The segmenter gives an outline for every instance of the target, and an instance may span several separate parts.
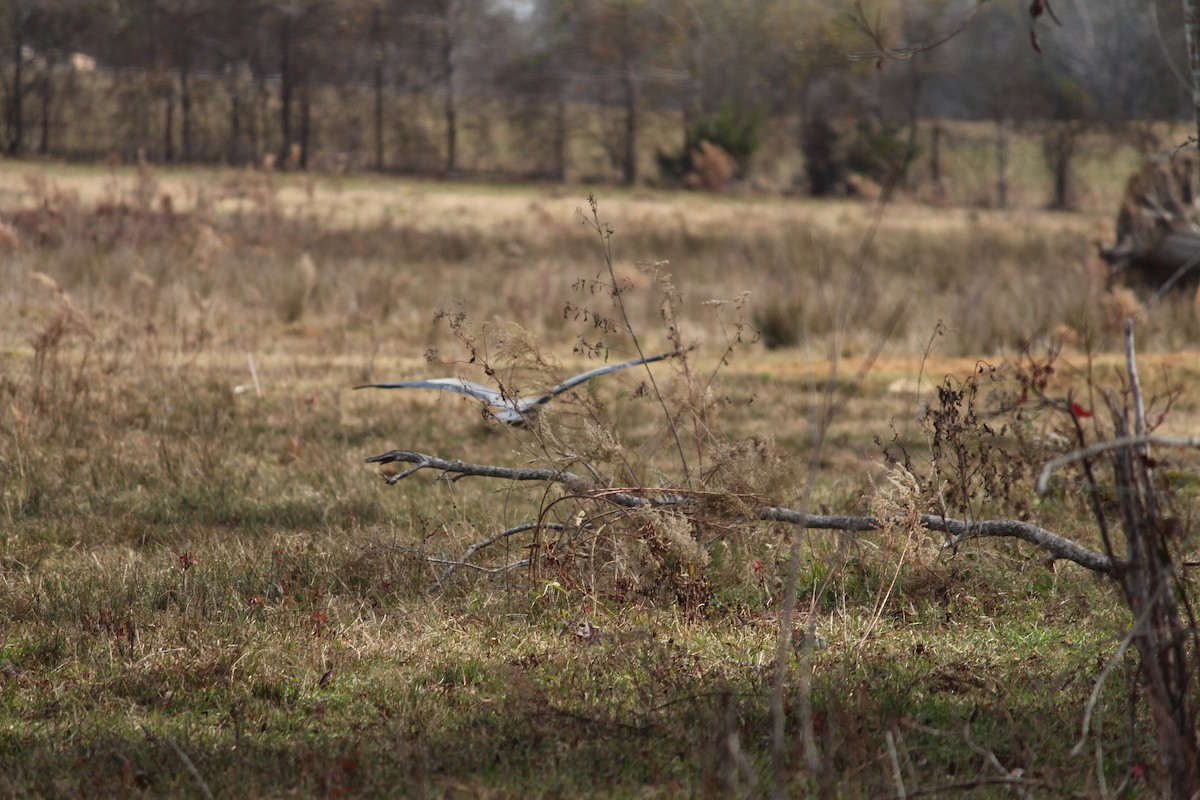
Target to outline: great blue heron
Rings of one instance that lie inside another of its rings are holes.
[[[677,351],[660,354],[607,365],[593,369],[570,378],[555,386],[537,397],[529,399],[514,399],[497,390],[458,377],[358,385],[355,389],[373,388],[386,389],[409,388],[427,388],[454,392],[471,397],[483,402],[493,416],[502,423],[518,426],[524,424],[529,416],[535,413],[539,407],[559,395],[592,378],[633,366],[659,361],[679,355]]]

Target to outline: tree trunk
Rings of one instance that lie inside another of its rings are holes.
[[[1056,155],[1054,167],[1054,196],[1052,207],[1057,210],[1069,210],[1072,206],[1069,196],[1071,159],[1069,151],[1061,150]]]
[[[307,170],[309,162],[309,157],[311,142],[312,116],[311,111],[311,101],[309,83],[307,82],[302,86],[301,97],[301,124],[299,148],[298,165],[301,170]]]
[[[556,100],[554,138],[553,142],[554,152],[554,179],[562,183],[566,180],[567,166],[567,115],[566,86],[560,86]]]
[[[915,158],[920,122],[920,109],[925,80],[916,59],[908,62],[911,79],[909,86],[908,117],[908,134],[904,152],[900,154],[900,160],[891,166],[894,179],[900,184],[906,184],[908,180],[908,168]]]
[[[1045,159],[1051,169],[1053,180],[1053,193],[1050,208],[1054,210],[1071,210],[1074,205],[1072,178],[1072,169],[1078,145],[1079,133],[1069,121],[1061,123],[1051,123],[1051,127],[1043,136],[1043,151]]]
[[[382,9],[377,5],[373,11],[371,29],[371,39],[374,50],[373,57],[374,116],[373,123],[374,130],[375,170],[382,172],[384,168],[384,145],[383,141],[384,121],[384,52],[382,37]]]
[[[931,133],[930,160],[930,177],[935,186],[940,186],[942,178],[940,160],[940,148],[943,129],[939,121],[935,121]]]
[[[639,103],[637,82],[631,68],[626,67],[622,82],[625,112],[623,167],[623,182],[627,185],[634,185],[637,181],[637,138],[639,121],[638,114],[638,107]]]
[[[1003,119],[997,119],[996,124],[996,140],[995,144],[997,161],[997,207],[1002,210],[1008,208],[1008,161],[1009,143],[1007,125]]]
[[[253,160],[262,161],[271,149],[269,129],[270,107],[271,94],[266,82],[265,72],[260,70],[255,73],[255,89],[257,101],[257,106],[253,116],[250,134],[251,156]]]
[[[1188,49],[1194,112],[1197,129],[1197,144],[1200,145],[1200,0],[1183,0],[1184,16],[1184,24]]]
[[[52,94],[52,74],[48,67],[44,72],[41,82],[41,111],[39,151],[40,155],[49,155],[50,149],[50,125]]]
[[[180,77],[181,130],[181,141],[184,161],[189,162],[193,161],[191,126],[191,104],[190,81],[190,69],[185,65],[181,70]]]
[[[292,141],[291,121],[294,86],[294,78],[292,66],[292,40],[291,19],[285,15],[281,21],[280,34],[281,103],[280,116],[280,126],[282,140],[279,160],[281,164],[287,161],[290,152]]]
[[[9,154],[15,156],[20,154],[23,141],[23,81],[24,15],[21,1],[13,4],[13,37],[14,77],[8,112],[8,131],[9,135],[8,150]]]
[[[453,173],[457,168],[457,123],[456,100],[454,90],[454,52],[450,18],[451,12],[447,8],[442,46],[442,63],[445,83],[444,106],[444,116],[446,132],[446,162],[445,169],[447,173]]]
[[[242,131],[242,121],[240,105],[240,88],[237,83],[237,78],[235,74],[230,76],[227,86],[230,107],[229,118],[229,136],[226,149],[226,158],[229,163],[235,165],[240,164],[242,160],[242,149],[241,145]]]
[[[174,90],[168,81],[166,85],[165,112],[163,139],[163,158],[165,163],[171,163],[174,159],[173,141],[174,131],[174,109],[175,103]]]

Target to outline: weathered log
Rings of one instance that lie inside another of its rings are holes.
[[[1129,242],[1101,250],[1101,255],[1110,265],[1111,277],[1118,281],[1155,288],[1161,287],[1181,270],[1187,268],[1186,272],[1176,281],[1177,285],[1195,285],[1200,279],[1200,230],[1173,230],[1163,235],[1159,241],[1150,245],[1140,245]]]

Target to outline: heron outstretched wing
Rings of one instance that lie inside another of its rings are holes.
[[[487,404],[505,407],[511,405],[499,391],[459,378],[441,378],[424,380],[404,381],[358,385],[353,389],[376,388],[386,389],[409,388],[425,388],[449,391],[475,398]]]
[[[522,411],[545,403],[557,396],[592,378],[630,367],[647,363],[651,363],[678,356],[677,350],[665,353],[646,357],[632,359],[623,363],[605,365],[572,377],[553,387],[541,395],[531,400],[521,401],[518,405]]]

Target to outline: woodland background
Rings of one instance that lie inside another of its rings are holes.
[[[141,0],[8,0],[1,20],[3,147],[11,155],[150,163],[264,164],[337,172],[367,170],[496,178],[678,184],[694,169],[693,148],[703,138],[721,146],[735,161],[725,172],[756,187],[821,195],[855,191],[854,174],[880,182],[898,170],[905,184],[941,184],[943,151],[986,145],[995,180],[987,195],[969,201],[1002,207],[1009,203],[1007,173],[1013,132],[1029,132],[1040,145],[1052,207],[1078,203],[1073,173],[1082,142],[1099,133],[1148,153],[1170,142],[1152,122],[1190,119],[1181,3],[1060,2],[1035,33],[1042,55],[1033,54],[1023,4],[938,0],[860,5],[809,0],[766,0],[749,4],[724,0]],[[961,34],[915,58],[876,60],[877,47],[928,42],[974,15]],[[952,121],[984,123],[957,134]]]

